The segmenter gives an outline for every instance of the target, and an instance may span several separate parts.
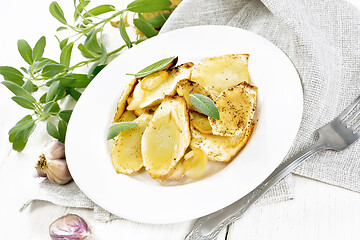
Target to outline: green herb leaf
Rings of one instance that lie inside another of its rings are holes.
[[[172,4],[171,1],[167,0],[136,0],[132,2],[127,6],[127,10],[134,12],[141,13],[153,12],[163,10],[168,9],[171,4]]]
[[[54,81],[49,88],[46,98],[46,102],[52,101],[56,97],[56,93],[59,91],[60,85],[59,87],[60,83],[59,81]]]
[[[60,57],[60,64],[62,64],[66,66],[68,68],[70,64],[70,60],[74,42],[71,42],[71,43],[67,45],[62,49]]]
[[[73,88],[68,88],[69,95],[75,100],[78,101],[81,95],[81,93]]]
[[[12,67],[6,66],[0,66],[0,74],[3,75],[4,79],[12,82],[20,86],[22,86],[24,83],[24,81],[22,80],[24,76],[20,71]]]
[[[27,99],[31,102],[36,102],[36,99],[27,91],[21,87],[12,82],[8,81],[2,81],[1,84],[5,85],[7,88],[17,96],[23,97]]]
[[[33,73],[35,73],[42,70],[43,68],[53,62],[51,59],[44,59],[40,61],[36,61],[33,65],[33,68],[32,68]]]
[[[13,96],[15,97],[10,98],[14,101],[19,105],[24,108],[34,110],[35,108],[34,104],[31,101],[24,97],[20,96]]]
[[[67,22],[64,16],[64,14],[61,8],[57,2],[55,1],[51,3],[49,7],[49,10],[53,17],[57,19],[59,21],[64,24],[67,24]]]
[[[68,39],[69,38],[67,38],[63,39],[63,40],[59,42],[59,46],[62,51],[63,49],[67,44],[68,40]]]
[[[155,28],[161,28],[167,20],[169,18],[170,14],[169,14],[163,13],[165,14],[160,14],[156,16],[149,19],[148,20],[149,23]]]
[[[83,44],[79,44],[78,47],[78,48],[81,52],[82,55],[87,58],[95,58],[95,57]]]
[[[81,1],[78,5],[75,10],[74,17],[74,21],[76,22],[78,18],[83,11],[86,6],[91,2],[89,1]]]
[[[32,54],[32,57],[34,62],[40,60],[43,55],[46,44],[46,39],[43,35],[37,42],[34,47]]]
[[[67,28],[62,26],[58,28],[57,27],[56,31],[60,31],[68,29]]]
[[[107,140],[113,139],[114,138],[118,135],[123,131],[128,129],[133,128],[138,126],[138,124],[133,122],[122,122],[118,123],[115,123],[110,127],[108,131]]]
[[[92,30],[85,40],[84,45],[88,51],[90,51],[95,57],[99,57],[101,54],[101,47],[98,42],[97,37],[97,30],[93,29],[95,30]]]
[[[208,116],[217,120],[220,120],[220,116],[219,111],[217,107],[213,101],[211,99],[204,95],[195,93],[196,94],[190,94],[190,98],[191,102],[198,111]]]
[[[136,27],[148,38],[150,38],[157,35],[158,33],[158,31],[145,19],[145,20],[141,18],[137,19],[134,19],[133,22]]]
[[[152,64],[143,69],[137,73],[135,74],[127,74],[130,75],[135,75],[136,78],[139,78],[147,76],[153,73],[161,70],[168,66],[176,57],[171,57],[169,58],[163,59]]]
[[[29,80],[23,84],[22,88],[26,90],[27,92],[32,93],[37,91],[38,90],[38,86],[34,84],[33,84],[31,80]]]
[[[60,110],[60,108],[57,102],[51,101],[52,102],[48,102],[47,105],[46,103],[43,109],[44,111],[44,113],[58,113]]]
[[[58,123],[58,127],[59,139],[60,142],[65,143],[66,133],[67,128],[67,124],[64,120],[60,120]]]
[[[131,48],[132,47],[132,43],[126,31],[125,24],[125,22],[122,16],[119,21],[119,28],[120,34],[122,38],[125,42],[128,48]]]
[[[45,93],[40,97],[39,102],[44,104],[45,102],[46,104],[46,99],[47,93]]]
[[[86,19],[86,17],[97,16],[105,13],[110,12],[115,10],[115,7],[111,5],[102,5],[98,6],[90,10],[83,15]]]
[[[47,122],[47,124],[46,128],[49,135],[56,139],[60,139],[58,138],[60,137],[56,127],[52,122]]]
[[[90,78],[92,74],[95,69],[96,68],[101,64],[105,62],[107,56],[107,52],[105,46],[103,45],[101,45],[101,58],[91,66],[91,68],[89,69],[87,77]]]
[[[91,79],[86,76],[88,75],[84,74],[69,74],[66,76],[75,80],[72,84],[68,85],[68,87],[77,88],[86,88],[91,81]]]
[[[28,43],[25,40],[21,39],[22,40],[18,40],[17,45],[18,46],[18,50],[23,59],[30,65],[33,63],[32,50]]]
[[[95,68],[92,74],[92,78],[90,79],[93,79],[101,70],[107,66],[107,64],[102,64],[104,65],[100,65]]]
[[[66,122],[67,123],[68,123],[72,113],[72,110],[64,110],[59,113],[60,118]]]
[[[14,150],[18,151],[22,151],[26,145],[29,137],[32,133],[34,130],[36,126],[34,123],[33,125],[26,129],[20,132],[17,132],[13,139],[13,144],[12,146]]]
[[[55,76],[65,70],[65,66],[61,64],[49,64],[44,67],[42,72],[42,76],[47,78],[51,78]]]
[[[15,124],[15,126],[10,129],[8,133],[9,135],[9,141],[12,142],[15,136],[13,133],[17,134],[16,133],[24,130],[25,129],[29,128],[31,125],[35,123],[35,120],[33,120],[31,115],[27,115],[24,117]],[[13,135],[11,138],[10,135]]]

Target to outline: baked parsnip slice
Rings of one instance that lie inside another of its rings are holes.
[[[141,151],[143,158],[143,162],[146,169],[152,178],[157,179],[164,180],[168,177],[170,172],[184,155],[185,151],[189,145],[191,137],[190,133],[188,112],[185,100],[179,96],[174,97],[166,97],[156,111],[153,117],[145,131],[141,141]]]
[[[132,93],[137,83],[138,82],[136,78],[135,78],[127,85],[118,102],[116,111],[113,119],[113,123],[115,122],[119,122],[121,117],[125,110],[126,109],[127,101],[129,97]]]
[[[177,82],[181,80],[186,78],[190,78],[191,73],[193,65],[193,63],[186,63],[174,68],[167,70],[167,74],[163,74],[165,75],[154,73],[153,76],[150,75],[139,81],[141,82],[137,85],[134,90],[132,96],[128,99],[128,103],[127,110],[133,110],[158,105],[166,95],[171,96],[175,94],[176,90]],[[152,77],[158,80],[151,79]],[[143,80],[146,83],[142,83]],[[163,78],[166,77],[166,79]]]
[[[183,96],[185,99],[188,105],[189,110],[198,111],[193,105],[191,102],[190,98],[190,94],[192,94],[196,93],[204,95],[210,98],[211,98],[211,94],[203,87],[198,83],[190,80],[188,79],[183,79],[177,83],[177,92],[179,96]]]
[[[235,86],[242,82],[249,82],[248,62],[249,54],[229,54],[215,57],[205,58],[198,64],[194,68],[192,75],[191,80],[196,82],[210,91],[214,98],[218,95],[223,91],[227,89]]]
[[[121,173],[129,175],[141,169],[143,165],[143,161],[141,153],[141,147],[140,145],[143,134],[152,117],[152,115],[145,113],[133,121],[139,124],[137,127],[125,130],[119,134],[116,138],[114,143],[111,149],[111,157],[113,165],[117,173]]]
[[[251,85],[245,82],[243,82],[236,86],[226,90],[221,93],[214,102],[219,110],[220,116],[220,120],[216,120],[212,118],[209,118],[210,124],[214,135],[229,136],[236,136],[240,135],[246,131],[252,123],[256,109],[256,105],[257,87]]]
[[[190,145],[191,149],[199,148],[203,150],[206,154],[209,160],[220,162],[227,162],[231,161],[236,154],[243,148],[250,138],[254,127],[253,121],[245,131],[245,132],[240,135],[232,137],[227,137],[223,136],[213,135],[204,134],[198,131],[192,124],[190,125],[192,137]],[[190,113],[191,120],[192,120],[204,117],[195,112]]]

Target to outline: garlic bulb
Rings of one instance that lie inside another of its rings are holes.
[[[68,214],[64,216],[59,218],[52,223],[49,228],[49,232],[50,236],[54,239],[61,240],[80,240],[92,238],[92,236],[90,232],[90,230],[87,224],[80,216],[73,214]]]
[[[46,174],[46,177],[52,182],[59,184],[65,184],[72,180],[69,170],[66,163],[65,159],[47,159],[44,154],[42,154],[35,167],[41,177],[41,173]]]
[[[57,140],[55,140],[50,143],[51,144],[46,145],[44,149],[43,148],[43,153],[46,157],[48,159],[64,159],[65,157],[65,149],[64,144]]]

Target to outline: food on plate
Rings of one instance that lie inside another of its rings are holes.
[[[220,56],[205,58],[195,65],[190,62],[175,66],[177,62],[177,57],[172,57],[161,60],[147,67],[135,74],[135,79],[128,84],[118,103],[113,122],[125,122],[112,124],[133,124],[135,127],[121,131],[113,128],[111,137],[116,136],[111,152],[112,162],[117,173],[130,174],[139,171],[143,166],[151,177],[160,181],[171,180],[181,180],[184,176],[192,178],[200,178],[207,168],[208,160],[219,162],[230,162],[249,140],[254,129],[257,92],[257,87],[250,84],[248,68],[248,54],[228,54]]]
[[[145,90],[140,86],[143,79],[139,80],[140,84],[137,84],[132,94],[128,99],[128,103],[127,110],[131,110],[148,107],[154,106],[159,104],[163,100],[166,95],[175,95],[176,91],[177,82],[181,80],[186,78],[190,78],[190,76],[193,65],[192,63],[186,63],[177,67],[173,67],[167,70],[168,74],[167,78],[160,84],[151,90]],[[146,81],[152,82],[151,79]]]
[[[207,156],[205,152],[202,149],[198,148],[194,148],[184,156],[183,166],[184,170],[186,176],[193,178],[197,178],[201,177],[206,169],[207,165]]]
[[[191,136],[189,126],[189,117],[186,103],[183,97],[177,96],[173,97],[166,97],[160,105],[145,131],[141,141],[141,150],[143,161],[145,168],[153,178],[166,179],[169,175],[170,172],[180,160],[184,154],[190,143]]]
[[[129,129],[123,131],[117,136],[113,145],[111,149],[111,157],[113,165],[117,173],[130,174],[139,171],[143,166],[143,162],[140,143],[144,132],[152,117],[153,116],[149,114],[145,113],[133,121],[139,124],[137,127]]]
[[[204,134],[198,131],[192,124],[190,125],[192,137],[190,145],[192,149],[198,148],[202,149],[206,153],[209,160],[220,162],[227,162],[231,161],[236,154],[243,148],[249,139],[252,133],[255,124],[253,121],[243,134],[237,136],[231,137]],[[191,121],[202,117],[201,115],[195,112],[190,112]]]
[[[212,134],[212,128],[209,121],[208,117],[207,117],[203,115],[199,115],[199,118],[198,118],[191,120],[191,123],[193,127],[201,133],[204,134]]]
[[[116,111],[113,119],[113,123],[116,122],[120,121],[119,120],[126,108],[127,100],[132,93],[137,83],[137,79],[134,79],[126,86],[124,91],[120,98],[119,102],[118,102]]]
[[[212,57],[204,58],[200,63],[196,65],[192,73],[191,80],[196,82],[210,91],[213,97],[217,96],[223,91],[230,88],[235,86],[242,82],[249,82],[250,80],[248,69],[248,62],[249,54],[229,54],[216,57]]]
[[[211,98],[211,96],[209,92],[203,87],[200,84],[189,79],[183,79],[177,83],[177,94],[184,97],[188,105],[189,110],[198,111],[193,105],[191,102],[190,98],[190,94],[198,93],[206,96],[210,98]]]
[[[214,135],[229,136],[237,136],[241,134],[247,130],[253,121],[254,116],[256,107],[256,103],[257,87],[251,85],[246,82],[243,82],[236,86],[223,91],[220,95],[216,98],[215,103],[219,110],[220,116],[220,121],[209,117],[210,124]]]

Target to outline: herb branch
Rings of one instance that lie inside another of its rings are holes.
[[[30,136],[40,121],[45,121],[48,134],[62,142],[65,141],[67,125],[71,116],[72,109],[61,109],[60,102],[67,98],[72,98],[75,102],[80,98],[82,89],[86,88],[92,80],[106,65],[110,57],[147,39],[156,35],[169,16],[173,8],[170,0],[136,0],[129,4],[126,9],[118,10],[113,6],[108,4],[99,5],[91,9],[86,8],[91,0],[74,0],[74,9],[73,20],[66,19],[63,11],[59,4],[55,1],[50,4],[49,8],[50,14],[62,24],[56,31],[69,31],[69,36],[61,40],[56,36],[61,52],[57,60],[44,57],[46,42],[46,37],[41,37],[32,48],[26,40],[20,39],[17,44],[18,50],[27,65],[19,68],[8,66],[0,66],[0,74],[5,79],[1,83],[14,94],[12,98],[19,106],[32,112],[21,119],[8,131],[9,139],[14,150],[22,151],[26,145]],[[103,31],[106,24],[119,19],[119,33],[126,44],[108,53],[103,40]],[[131,12],[137,16],[132,23],[138,28],[136,40],[131,40],[126,28],[127,15]],[[84,60],[71,65],[71,55],[76,48],[82,54]],[[89,67],[87,74],[75,73],[78,69],[85,66]],[[155,17],[147,18],[145,14],[160,11]]]

